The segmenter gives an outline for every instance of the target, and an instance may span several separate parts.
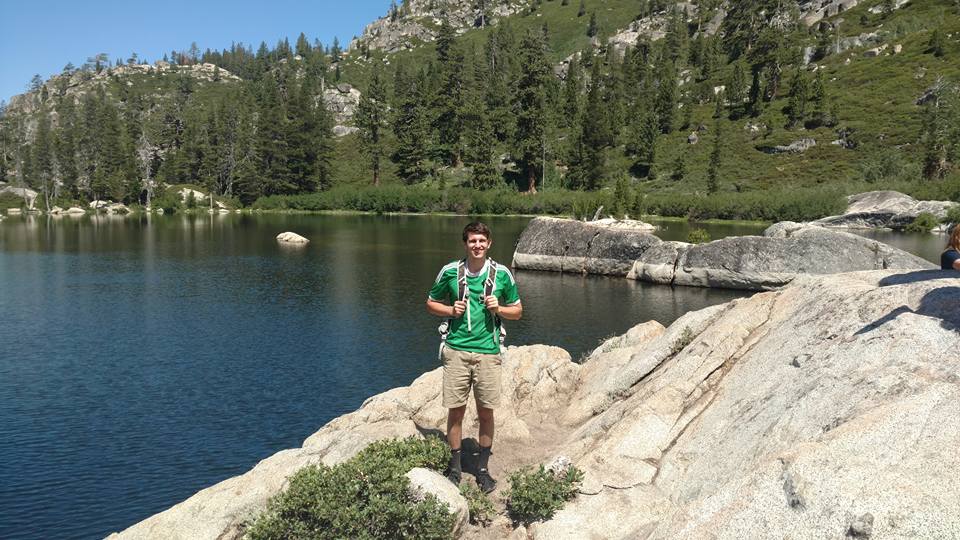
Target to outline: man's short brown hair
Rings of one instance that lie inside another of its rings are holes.
[[[481,222],[477,221],[467,224],[463,230],[462,238],[464,242],[466,242],[470,234],[481,234],[489,240],[491,237],[491,232],[488,226]]]

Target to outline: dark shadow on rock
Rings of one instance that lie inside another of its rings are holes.
[[[942,279],[956,279],[960,278],[960,273],[948,270],[921,270],[891,275],[884,278],[878,282],[881,287],[886,286],[901,285],[931,280]]]
[[[415,423],[415,427],[421,435],[425,437],[434,436],[442,440],[446,441],[446,433],[439,429],[425,427]]]
[[[913,310],[906,306],[900,306],[881,318],[865,326],[853,335],[863,335],[895,319],[903,313],[910,313],[938,319],[942,328],[955,332],[960,333],[960,286],[934,288],[923,296],[917,309]],[[913,274],[926,273],[924,272],[914,272]]]

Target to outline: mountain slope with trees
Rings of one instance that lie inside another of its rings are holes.
[[[0,180],[40,191],[49,203],[107,198],[146,205],[168,185],[190,184],[262,208],[586,212],[585,206],[606,205],[615,212],[754,219],[812,219],[840,209],[843,195],[873,189],[897,189],[921,198],[960,199],[960,61],[960,4],[934,0],[845,2],[846,9],[764,0],[730,3],[711,0],[676,4],[662,0],[545,0],[469,3],[410,0],[395,7],[344,51],[336,41],[329,47],[300,35],[293,47],[285,39],[272,48],[235,46],[223,51],[172,53],[165,64],[143,66],[134,58],[111,68],[103,57],[46,82],[34,80],[33,91],[14,99],[0,121]],[[321,105],[323,89],[346,81],[363,92],[352,120],[357,133],[334,138],[332,114]],[[406,47],[384,47],[383,37],[405,39]],[[543,193],[519,204],[514,192]]]

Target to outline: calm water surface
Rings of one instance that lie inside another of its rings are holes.
[[[204,487],[243,472],[278,450],[297,446],[328,420],[357,408],[368,396],[404,384],[436,366],[436,321],[423,308],[426,293],[441,265],[462,255],[459,233],[467,219],[458,217],[376,216],[226,216],[56,219],[41,217],[10,218],[0,223],[0,507],[0,538],[95,538],[119,530],[183,500]],[[738,292],[648,285],[622,279],[518,271],[516,275],[525,308],[524,320],[509,324],[509,344],[547,343],[562,346],[577,359],[604,338],[652,318],[667,325],[683,313],[741,296]],[[493,258],[507,264],[527,218],[488,218],[494,232]],[[306,249],[282,248],[273,238],[288,229],[312,238]],[[710,225],[711,237],[758,233],[763,227]],[[662,238],[686,239],[687,223],[664,223]]]

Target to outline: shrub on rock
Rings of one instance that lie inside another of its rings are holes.
[[[546,469],[541,465],[537,471],[527,468],[521,469],[510,475],[509,480],[511,487],[506,496],[508,509],[513,518],[524,523],[549,519],[569,500],[575,496],[583,477],[583,472],[572,465],[556,473]]]
[[[292,477],[288,489],[270,501],[266,512],[251,525],[247,537],[253,540],[297,538],[450,538],[454,522],[445,505],[430,495],[418,502],[408,491],[409,480],[404,475],[416,466],[441,471],[450,458],[446,443],[437,438],[416,439],[412,438],[380,441],[372,444],[347,461],[331,467],[322,464],[304,468]]]

